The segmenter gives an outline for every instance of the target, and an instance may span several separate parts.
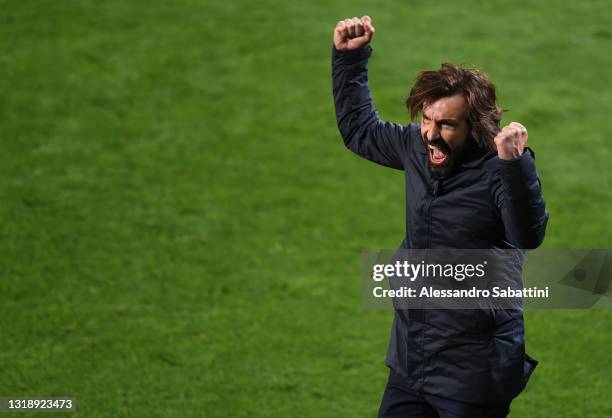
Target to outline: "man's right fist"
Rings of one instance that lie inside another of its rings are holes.
[[[375,30],[372,25],[371,18],[366,15],[360,19],[356,17],[350,19],[346,19],[338,22],[335,28],[333,41],[336,49],[339,50],[351,50],[359,48],[369,43],[374,35]]]

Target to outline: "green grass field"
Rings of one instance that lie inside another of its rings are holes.
[[[20,1],[0,1],[0,396],[71,396],[77,400],[77,417],[374,417],[387,377],[384,362],[392,312],[362,309],[359,284],[360,252],[367,248],[395,248],[403,237],[403,174],[361,160],[344,148],[336,127],[331,94],[331,35],[337,19],[370,14],[376,29],[369,75],[375,103],[385,119],[408,123],[402,100],[419,70],[437,68],[442,61],[479,66],[496,82],[506,123],[516,119],[528,127],[550,214],[546,248],[612,248],[612,123],[612,38],[610,1],[508,1],[368,2],[194,1]],[[513,404],[511,418],[602,417],[612,416],[611,311],[527,311],[528,352],[542,362],[526,390]]]

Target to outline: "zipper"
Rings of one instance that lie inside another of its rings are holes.
[[[426,208],[427,219],[428,225],[428,229],[427,233],[428,237],[426,249],[431,249],[432,243],[432,217],[431,208],[434,201],[438,196],[439,190],[439,180],[434,180],[431,188],[429,191],[431,196],[427,199]],[[420,392],[423,392],[425,384],[425,369],[429,362],[426,355],[425,346],[427,323],[427,311],[425,308],[422,312],[422,326],[421,345],[422,361],[421,366],[420,387],[419,385]]]
[[[428,228],[428,243],[427,248],[431,249],[432,241],[432,218],[431,207],[434,200],[438,197],[439,187],[439,180],[435,180],[432,185],[432,187],[430,190],[431,196],[428,200],[427,205],[427,209],[426,214],[427,212]]]

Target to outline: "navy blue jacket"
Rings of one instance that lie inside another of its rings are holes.
[[[346,147],[362,157],[379,164],[404,171],[406,196],[406,232],[400,248],[432,248],[487,249],[491,248],[530,249],[538,247],[543,242],[548,217],[532,152],[529,148],[516,160],[501,160],[494,151],[471,154],[448,178],[437,178],[428,167],[428,152],[418,124],[404,125],[381,120],[373,104],[368,85],[367,64],[373,50],[369,44],[357,50],[339,51],[332,47],[332,65],[333,93],[338,126]],[[397,372],[405,376],[407,385],[415,390],[455,400],[479,404],[506,404],[522,390],[537,362],[525,354],[523,316],[519,310],[395,310],[386,364]]]

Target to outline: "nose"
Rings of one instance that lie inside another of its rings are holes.
[[[425,139],[429,142],[440,138],[440,131],[436,125],[432,123],[432,126],[428,127],[428,128],[425,133]]]

